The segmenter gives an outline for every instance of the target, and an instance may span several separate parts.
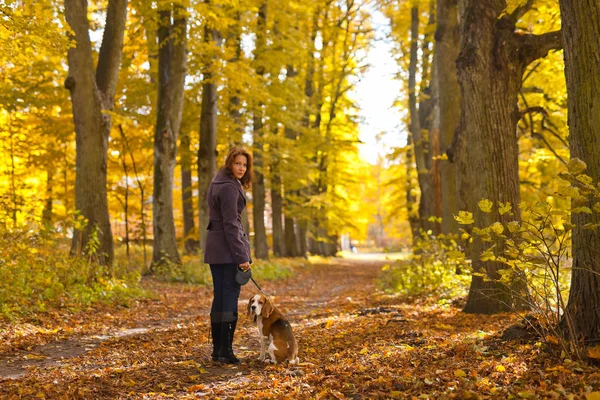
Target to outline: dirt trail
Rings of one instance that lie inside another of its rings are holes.
[[[245,374],[249,368],[254,368],[257,351],[256,327],[242,316],[236,339],[237,355],[248,361],[237,367],[227,367],[207,361],[210,349],[207,320],[210,304],[210,289],[176,285],[162,285],[158,289],[160,301],[141,302],[132,308],[109,314],[100,311],[63,329],[59,326],[47,330],[41,344],[33,345],[26,339],[14,340],[13,346],[4,341],[0,359],[0,380],[4,379],[0,393],[15,394],[9,388],[36,388],[35,395],[58,396],[70,394],[113,397],[137,392],[136,376],[156,375],[157,390],[177,383],[160,381],[163,376],[172,380],[174,373],[183,373],[185,383],[215,381],[219,375]],[[263,290],[274,298],[275,303],[295,325],[309,325],[307,321],[334,315],[345,308],[360,308],[374,291],[374,281],[381,268],[382,262],[373,262],[340,260],[330,264],[319,264],[297,272],[294,277],[281,281],[260,283]],[[118,390],[119,385],[112,385],[116,391],[106,387],[106,394],[93,387],[87,388],[75,382],[90,379],[100,382],[104,379],[122,381],[127,391]],[[240,298],[240,316],[244,314],[246,299],[259,291],[250,283],[243,288]],[[32,343],[40,341],[39,333],[29,338]],[[192,371],[193,380],[187,375],[191,365]],[[47,382],[55,382],[49,388]],[[145,381],[140,388],[148,386]]]
[[[243,316],[246,299],[258,292],[251,283],[243,287],[240,304],[240,320],[234,346],[242,364],[233,367],[211,362],[208,319],[211,289],[182,285],[159,285],[155,288],[159,296],[156,300],[143,301],[122,310],[101,309],[78,316],[55,315],[42,323],[44,329],[27,334],[0,336],[0,398],[119,399],[271,398],[276,399],[471,398],[562,398],[572,393],[576,399],[592,391],[600,391],[600,374],[594,368],[563,360],[533,343],[507,343],[499,340],[498,332],[518,319],[511,315],[478,316],[465,314],[450,304],[438,302],[435,295],[410,301],[378,292],[375,282],[385,261],[341,260],[299,269],[292,279],[274,282],[258,282],[290,320],[299,343],[300,366],[269,365],[257,360],[259,347],[256,325]]]

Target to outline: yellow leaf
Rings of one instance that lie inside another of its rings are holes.
[[[460,377],[461,378],[466,377],[466,373],[463,370],[457,369],[455,371],[454,369],[454,374],[456,377]]]
[[[47,358],[46,356],[33,354],[28,354],[23,357],[24,358],[30,360],[42,360]]]
[[[582,173],[587,167],[586,163],[581,160],[581,159],[575,157],[570,160],[570,161],[567,166],[569,172],[574,175],[578,175]]]
[[[503,225],[499,222],[494,222],[490,227],[493,232],[497,234],[495,235],[500,235],[503,233],[504,229]]]
[[[585,206],[580,206],[582,207],[577,207],[572,209],[571,212],[574,213],[581,213],[592,214],[592,212],[590,208]]]
[[[523,392],[519,392],[518,395],[519,397],[527,399],[534,398],[536,397],[535,393],[534,393],[530,391],[521,391]]]
[[[481,211],[488,213],[492,211],[493,204],[490,200],[486,199],[481,199],[483,200],[479,201],[478,205]]]
[[[493,261],[497,258],[496,257],[493,252],[494,251],[489,250],[485,250],[480,256],[480,260],[483,261]]]
[[[41,399],[45,399],[45,394],[42,392],[38,392],[35,397],[36,398]]]
[[[507,369],[502,365],[497,365],[495,368],[496,371],[499,372],[503,372]]]
[[[598,392],[591,392],[587,394],[586,395],[586,400],[600,400],[600,392],[596,391]]]
[[[325,329],[330,329],[332,326],[334,322],[333,318],[328,318],[327,323],[326,321]]]
[[[556,337],[552,335],[547,335],[546,337],[546,341],[552,344],[557,345],[559,344],[559,339]]]
[[[503,215],[507,213],[511,214],[512,207],[510,202],[502,203],[503,202],[498,202],[499,209],[498,210],[500,215]]]
[[[596,359],[600,359],[600,345],[595,345],[597,346],[589,347],[587,350],[587,354],[589,358]]]
[[[362,349],[359,353],[359,354],[364,355],[368,353],[368,349],[366,347]]]
[[[454,217],[457,222],[462,225],[468,225],[474,223],[473,215],[471,212],[465,211],[459,211],[458,216],[455,215]]]

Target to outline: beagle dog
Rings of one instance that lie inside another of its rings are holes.
[[[284,362],[286,359],[291,364],[298,364],[299,360],[297,355],[298,351],[298,346],[290,324],[280,311],[275,308],[270,300],[261,294],[256,294],[249,299],[247,309],[249,318],[253,316],[257,323],[259,334],[259,338],[261,345],[259,360],[265,361],[267,351],[271,362],[276,364]]]

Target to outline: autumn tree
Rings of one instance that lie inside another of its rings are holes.
[[[451,159],[456,162],[459,172],[456,183],[458,194],[473,213],[478,227],[483,228],[497,221],[504,223],[521,220],[520,210],[516,207],[520,204],[517,130],[518,98],[522,83],[523,74],[530,63],[546,55],[551,49],[561,49],[561,35],[558,31],[537,35],[517,30],[519,19],[534,6],[531,0],[508,13],[506,0],[459,0],[461,45],[457,63],[457,72],[462,94],[460,126],[450,153]],[[501,263],[489,260],[483,262],[480,256],[491,245],[475,236],[472,251],[472,267],[475,272],[487,275],[487,279],[477,274],[473,276],[468,298],[464,311],[476,313],[493,313],[520,307],[518,296],[498,281],[498,271],[504,267]],[[476,205],[483,199],[489,200],[495,206],[491,212],[486,212]],[[499,213],[498,209],[508,205],[511,211]],[[460,175],[465,171],[469,171],[469,176]]]
[[[253,126],[253,155],[254,159],[255,175],[252,187],[252,202],[254,229],[254,249],[256,258],[260,259],[264,259],[268,258],[268,249],[264,216],[265,206],[265,185],[264,140],[265,132],[263,103],[259,101],[254,105]],[[263,76],[266,68],[264,60],[265,54],[267,50],[267,24],[268,0],[262,0],[259,6],[258,11],[254,57],[255,69],[258,76]]]
[[[204,58],[201,113],[200,120],[200,143],[198,157],[199,217],[200,247],[204,251],[206,236],[206,226],[208,226],[208,205],[206,197],[210,183],[216,172],[217,119],[218,101],[216,75],[213,71],[217,68],[218,64],[215,60],[215,53],[221,45],[221,35],[214,25],[216,21],[206,18],[204,29],[204,42],[206,46],[206,54]]]
[[[600,110],[600,67],[598,61],[600,50],[600,4],[596,2],[585,2],[569,0],[560,0],[560,5],[564,46],[565,71],[568,94],[568,123],[570,132],[569,139],[571,157],[579,159],[586,164],[585,174],[592,178],[593,183],[600,182],[600,122],[598,118]],[[572,254],[573,258],[572,277],[569,299],[566,311],[574,323],[575,331],[588,343],[592,343],[600,339],[600,265],[598,261],[597,247],[600,242],[600,230],[588,228],[600,224],[599,211],[596,206],[596,213],[574,213],[571,218],[575,226],[572,235]],[[593,207],[592,202],[573,199],[573,205]]]
[[[410,57],[408,75],[408,99],[410,118],[409,128],[411,137],[411,145],[413,149],[420,191],[418,211],[419,215],[419,228],[425,231],[438,230],[439,225],[429,219],[437,216],[436,204],[437,198],[434,185],[432,141],[434,133],[432,129],[431,86],[429,81],[431,76],[431,31],[431,27],[427,30],[421,45],[421,60],[419,60],[419,38],[420,10],[417,3],[411,9],[410,42]],[[430,6],[428,27],[434,26],[434,11],[432,2]],[[420,90],[417,89],[417,74],[420,68]]]
[[[153,227],[154,238],[153,259],[153,265],[159,264],[165,260],[176,263],[180,262],[177,245],[173,211],[173,185],[178,135],[181,123],[183,101],[184,97],[184,83],[186,71],[186,51],[187,11],[183,3],[160,4],[158,11],[159,20],[158,35],[158,93],[154,147]]]
[[[94,65],[94,58],[90,39],[87,0],[65,0],[65,16],[72,32],[75,45],[68,51],[69,76],[65,81],[65,86],[71,93],[77,145],[76,170],[75,208],[88,220],[85,229],[73,233],[71,253],[80,255],[86,248],[92,234],[97,233],[99,245],[97,251],[99,262],[105,264],[111,263],[113,256],[113,242],[108,210],[106,182],[107,167],[106,162],[108,141],[111,125],[110,115],[104,112],[112,110],[120,65],[127,8],[127,0],[109,0],[103,38],[96,68]]]

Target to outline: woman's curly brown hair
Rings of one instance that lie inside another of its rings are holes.
[[[234,178],[232,168],[233,163],[237,156],[241,155],[246,157],[247,161],[247,168],[245,173],[240,180],[242,186],[247,189],[250,188],[253,178],[252,160],[252,156],[250,152],[246,149],[242,147],[233,147],[228,154],[223,167],[228,176],[233,179]]]

